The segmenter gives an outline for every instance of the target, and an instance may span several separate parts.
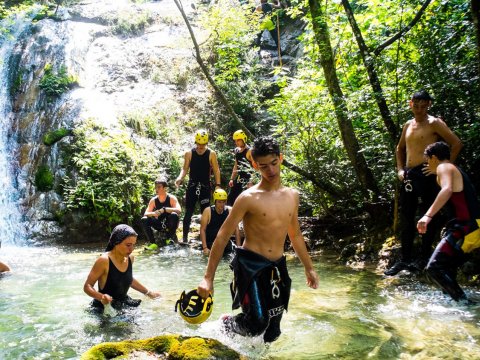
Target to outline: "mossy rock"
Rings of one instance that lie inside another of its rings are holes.
[[[104,343],[94,346],[82,355],[81,360],[125,359],[136,357],[139,352],[149,354],[154,358],[160,359],[179,360],[223,359],[246,359],[246,358],[216,340],[197,337],[187,337],[176,335],[163,335],[155,337],[141,340],[128,340],[120,342],[112,342]]]
[[[38,191],[46,192],[51,190],[53,189],[54,181],[54,176],[48,166],[43,165],[38,168],[38,169],[35,175],[35,187],[36,185]]]
[[[64,137],[73,135],[73,134],[72,130],[64,128],[61,128],[53,131],[51,131],[44,135],[43,139],[43,143],[48,146],[50,146],[61,140]]]

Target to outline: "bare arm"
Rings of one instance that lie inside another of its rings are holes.
[[[191,159],[191,151],[187,151],[184,156],[184,164],[181,171],[179,175],[175,181],[175,184],[177,188],[182,184],[183,180],[188,172],[189,170],[190,163]]]
[[[210,251],[207,246],[206,239],[206,229],[208,224],[209,224],[211,216],[211,209],[212,208],[208,207],[204,209],[204,210],[201,217],[200,228],[200,237],[202,244],[203,253],[204,255],[208,255]]]
[[[174,213],[172,212],[179,214],[181,213],[181,206],[176,197],[176,196],[170,194],[170,207],[166,207],[165,210],[168,213]]]
[[[149,202],[149,203],[144,213],[144,216],[151,217],[158,217],[159,213],[157,209],[157,211],[153,210],[155,209],[155,203],[154,199],[156,198],[152,198]]]
[[[459,153],[463,147],[463,145],[461,141],[455,133],[453,133],[443,120],[437,118],[435,121],[435,129],[437,134],[449,145],[451,149],[451,153],[450,160],[453,163],[456,159]]]
[[[241,195],[236,201],[235,205],[220,229],[214,241],[210,254],[205,274],[203,279],[198,286],[197,290],[200,296],[204,298],[208,297],[209,293],[213,293],[213,284],[216,270],[223,255],[224,250],[231,235],[238,226],[238,224],[242,219],[246,212],[247,206],[246,204],[248,200]]]
[[[234,165],[232,171],[231,177],[228,185],[230,186],[228,187],[233,187],[234,181],[234,180],[237,176],[238,170],[237,160],[235,158]]]
[[[160,297],[160,293],[155,291],[150,291],[143,285],[137,280],[134,277],[131,286],[134,290],[136,290],[152,299],[154,299]]]
[[[102,256],[97,259],[92,268],[84,284],[84,292],[91,297],[95,299],[100,301],[104,305],[110,303],[113,299],[110,295],[101,293],[94,288],[95,283],[97,283],[102,276],[106,276],[108,273],[108,258],[103,256]]]
[[[216,153],[212,150],[210,154],[210,163],[212,167],[214,175],[215,181],[215,187],[219,187],[221,183],[221,176],[217,158]]]
[[[453,165],[449,164],[442,164],[437,167],[437,177],[439,181],[441,189],[437,195],[433,203],[430,207],[418,222],[417,225],[417,229],[421,235],[426,232],[427,226],[431,221],[433,216],[437,214],[443,206],[447,203],[451,196],[453,192],[453,187],[454,169]]]
[[[410,121],[404,125],[401,136],[396,148],[396,155],[397,175],[401,182],[402,181],[404,180],[404,170],[406,163],[406,131],[409,125]]]
[[[319,280],[316,271],[314,270],[312,261],[308,253],[303,236],[301,232],[298,220],[298,209],[299,197],[298,192],[295,191],[295,209],[293,213],[292,219],[288,229],[288,234],[293,247],[297,255],[301,261],[303,265],[305,270],[306,280],[307,285],[312,288],[317,289]]]

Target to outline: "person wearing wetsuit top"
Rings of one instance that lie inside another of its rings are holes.
[[[197,201],[200,203],[201,212],[210,205],[211,190],[210,181],[210,177],[212,169],[215,179],[215,188],[220,187],[220,171],[215,151],[208,149],[208,133],[204,130],[199,130],[195,135],[195,147],[185,153],[184,158],[184,164],[180,173],[175,182],[177,188],[181,185],[185,176],[189,173],[189,178],[185,198],[185,206],[186,210],[183,220],[183,243],[188,243],[188,237],[191,221]]]
[[[250,148],[246,145],[247,137],[245,133],[241,130],[237,130],[233,135],[233,139],[235,142],[236,147],[234,151],[235,160],[234,165],[229,183],[230,191],[228,195],[227,204],[232,207],[236,199],[242,191],[252,186],[251,177],[251,172],[253,171],[251,153]]]
[[[159,297],[160,293],[154,291],[150,291],[137,280],[133,276],[133,271],[132,267],[134,260],[132,253],[136,244],[137,234],[130,226],[123,224],[119,224],[113,230],[104,253],[95,262],[84,284],[84,292],[93,298],[92,307],[102,312],[106,304],[110,303],[115,309],[120,310],[125,307],[138,306],[142,300],[135,300],[130,298],[127,294],[130,287],[153,299]],[[98,291],[93,287],[98,281]]]
[[[227,193],[222,189],[216,189],[213,195],[214,205],[206,208],[202,214],[200,226],[200,238],[202,242],[203,252],[204,255],[208,255],[219,230],[228,216],[231,209],[231,206],[225,206],[227,197]],[[229,255],[233,250],[232,244],[230,241],[225,248],[223,255]],[[240,236],[238,226],[235,230],[235,235],[236,245],[240,247]]]
[[[463,245],[466,236],[478,229],[477,219],[480,219],[480,210],[475,191],[468,177],[464,172],[449,161],[450,155],[450,148],[445,142],[437,142],[426,147],[425,153],[428,163],[428,167],[432,173],[437,174],[437,180],[441,188],[433,203],[418,222],[417,227],[420,234],[424,234],[433,216],[445,206],[449,206],[453,217],[446,225],[442,232],[442,238],[431,257],[426,267],[427,276],[438,286],[446,292],[456,301],[468,299],[458,284],[456,278],[458,268],[462,265],[465,259]]]
[[[234,280],[231,286],[233,301],[233,308],[240,306],[242,310],[241,314],[224,316],[221,321],[226,331],[248,336],[257,336],[262,335],[265,342],[274,342],[280,335],[280,322],[284,311],[288,308],[290,288],[290,279],[288,275],[284,253],[284,247],[287,234],[298,257],[304,266],[307,285],[315,290],[318,286],[318,276],[308,253],[298,220],[299,193],[295,190],[281,185],[280,168],[283,158],[277,142],[271,137],[260,137],[255,140],[252,149],[253,166],[260,172],[261,181],[240,194],[227,218],[220,229],[213,244],[204,276],[197,288],[198,294],[205,299],[213,292],[215,273],[231,235],[242,219],[246,236],[243,246],[236,249],[231,265],[234,272]]]
[[[166,239],[164,237],[172,240],[175,242],[179,242],[176,233],[179,222],[179,215],[181,212],[181,206],[177,199],[174,195],[167,193],[167,178],[159,178],[155,180],[155,187],[156,197],[151,198],[142,218],[141,222],[143,230],[147,238],[150,243],[155,243],[155,240],[152,228],[156,229],[164,235],[161,239],[163,246]]]

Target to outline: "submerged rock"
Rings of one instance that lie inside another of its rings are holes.
[[[163,335],[155,337],[141,340],[128,340],[120,342],[109,342],[100,344],[93,347],[83,354],[81,360],[108,359],[174,359],[182,360],[219,359],[247,359],[243,356],[216,340],[196,337],[187,337],[176,335]]]

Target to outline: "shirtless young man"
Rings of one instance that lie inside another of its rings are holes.
[[[417,261],[416,265],[412,265],[413,245],[416,230],[415,219],[420,197],[422,201],[420,210],[424,213],[433,202],[439,190],[435,177],[424,164],[424,151],[428,144],[443,140],[451,147],[451,161],[455,160],[463,145],[460,140],[448,127],[443,120],[434,117],[428,114],[428,110],[432,103],[432,99],[426,91],[422,90],[413,94],[410,105],[414,118],[406,122],[396,149],[397,172],[399,180],[403,182],[401,187],[400,200],[401,233],[402,259],[385,272],[385,275],[394,275],[403,270],[414,268],[422,270],[430,256],[435,233],[440,225],[437,217],[433,218],[428,230],[422,237],[422,243],[420,257]]]
[[[232,317],[225,317],[223,321],[227,330],[243,335],[254,336],[262,334],[265,342],[272,342],[280,336],[280,321],[284,310],[287,310],[291,283],[287,270],[285,257],[283,253],[285,240],[287,233],[295,251],[304,266],[307,286],[315,289],[318,285],[318,277],[307,250],[298,220],[299,193],[295,190],[281,185],[280,168],[283,158],[276,141],[270,137],[262,137],[255,140],[252,150],[253,165],[262,174],[260,183],[244,191],[237,199],[230,214],[220,229],[212,247],[205,274],[196,291],[205,299],[213,290],[213,284],[216,270],[230,236],[243,218],[246,239],[242,248],[237,248],[235,257],[232,262],[234,273],[234,280],[232,286],[234,293],[233,308],[242,307],[242,313]]]

